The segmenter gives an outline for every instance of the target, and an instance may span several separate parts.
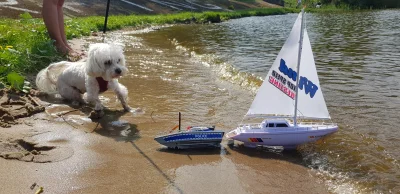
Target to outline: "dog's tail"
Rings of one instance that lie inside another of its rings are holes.
[[[69,64],[69,62],[65,61],[61,61],[63,62],[54,63],[50,65],[46,68],[41,70],[37,75],[36,80],[36,85],[40,91],[50,94],[58,93],[57,92],[57,80],[59,76],[63,71]]]

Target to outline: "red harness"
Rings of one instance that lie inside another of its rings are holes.
[[[99,89],[99,93],[102,93],[108,90],[108,81],[106,81],[101,77],[96,77],[97,83],[98,81]]]

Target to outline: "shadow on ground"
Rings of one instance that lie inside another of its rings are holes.
[[[129,141],[131,142],[136,140],[140,138],[139,131],[136,124],[128,122],[129,121],[120,120],[120,117],[126,114],[129,114],[129,112],[115,110],[111,110],[105,109],[104,112],[105,113],[103,117],[99,119],[91,120],[96,123],[97,123],[95,128],[93,132],[103,136],[109,137],[114,139],[117,141]]]

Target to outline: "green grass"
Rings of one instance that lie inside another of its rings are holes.
[[[24,75],[30,72],[36,72],[41,68],[50,62],[62,59],[62,58],[55,50],[52,43],[48,37],[45,27],[42,21],[38,19],[22,19],[18,20],[8,19],[1,19],[0,22],[0,87],[4,86],[4,83],[11,85],[15,88],[22,89],[23,83],[23,79],[17,76],[19,74]],[[11,77],[7,75],[12,75]]]
[[[350,6],[346,4],[338,4],[336,5],[332,3],[328,4],[322,4],[321,8],[315,8],[316,4],[319,2],[321,2],[321,0],[302,0],[302,6],[306,6],[306,9],[316,10],[313,12],[322,12],[338,10],[349,10],[350,8]],[[297,0],[284,0],[285,6],[287,8],[296,8],[297,4]],[[301,6],[299,9],[302,8]]]
[[[52,40],[48,37],[47,30],[42,19],[32,18],[28,13],[21,14],[21,19],[0,19],[0,87],[11,87],[22,90],[23,84],[23,76],[36,74],[40,70],[53,62],[67,59],[55,51]],[[151,25],[173,24],[190,23],[188,22],[201,23],[212,23],[224,21],[231,19],[253,16],[261,16],[283,14],[297,11],[293,9],[281,8],[265,8],[261,9],[256,9],[226,12],[208,12],[196,13],[186,12],[174,14],[158,15],[140,15],[118,16],[110,16],[108,21],[107,30],[117,30],[126,27],[143,27]],[[89,35],[93,32],[102,31],[104,23],[104,17],[96,16],[91,17],[82,17],[65,20],[65,28],[67,39],[71,39]]]

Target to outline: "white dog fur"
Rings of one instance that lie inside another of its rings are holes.
[[[52,64],[39,72],[36,78],[36,85],[42,92],[51,93],[58,92],[63,98],[77,102],[84,103],[82,96],[82,94],[86,92],[86,101],[95,105],[95,111],[103,111],[103,106],[99,98],[99,94],[102,92],[101,90],[111,89],[115,92],[125,111],[130,111],[130,108],[127,103],[127,97],[128,91],[125,86],[124,86],[118,82],[117,78],[124,75],[127,71],[125,64],[125,59],[122,48],[118,45],[101,43],[97,43],[90,45],[88,53],[88,58],[86,61],[70,62],[64,61]]]

